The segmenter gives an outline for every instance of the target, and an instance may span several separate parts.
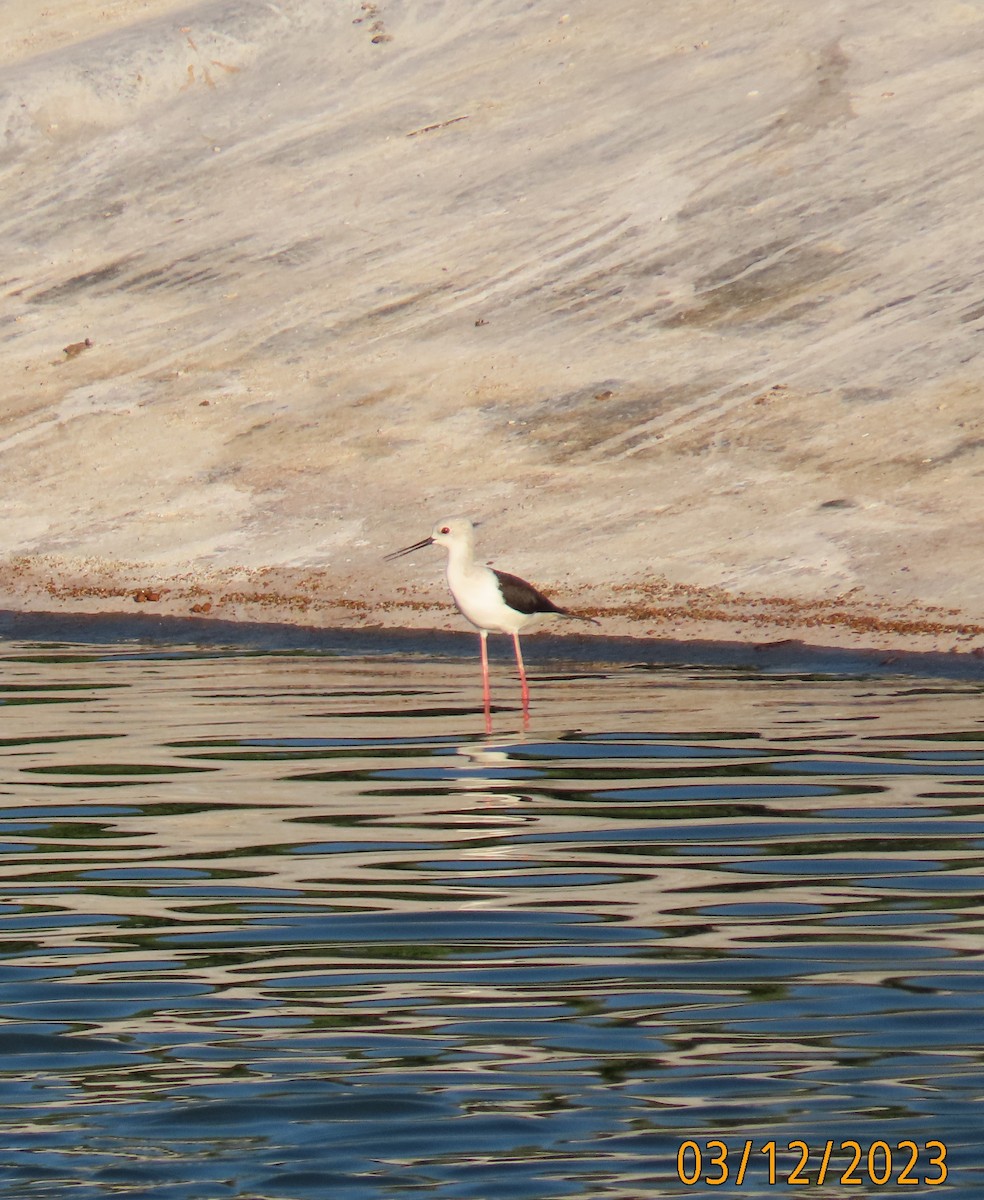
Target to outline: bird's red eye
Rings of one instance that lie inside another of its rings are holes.
[[[441,534],[446,535],[450,534],[450,528],[447,526],[445,526],[440,529]]]

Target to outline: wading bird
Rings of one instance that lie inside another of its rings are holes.
[[[519,638],[520,631],[540,614],[552,614],[599,624],[594,618],[574,613],[558,606],[531,584],[516,576],[476,562],[474,554],[474,525],[468,518],[456,517],[438,522],[429,537],[385,556],[389,561],[432,545],[442,545],[447,551],[447,581],[456,606],[462,614],[479,631],[486,730],[491,732],[491,701],[487,644],[487,637],[490,632],[506,633],[512,637],[520,680],[524,723],[529,719],[529,691]]]

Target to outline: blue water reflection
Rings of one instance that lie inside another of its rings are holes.
[[[709,1192],[759,1197],[899,1188],[909,1141],[922,1195],[943,1142],[948,1196],[979,1197],[984,1181],[980,1107],[984,874],[984,711],[978,686],[702,671],[555,670],[535,682],[532,733],[500,710],[501,736],[481,735],[470,662],[107,647],[6,646],[0,773],[0,1072],[4,1083],[0,1195],[248,1200],[429,1194],[458,1198],[707,1195],[715,1138],[729,1147],[728,1183]],[[808,1144],[807,1185],[791,1183],[797,1137]],[[676,1157],[686,1141],[705,1154],[698,1182],[683,1181],[694,1160]],[[851,1139],[862,1147],[860,1187],[845,1181]]]

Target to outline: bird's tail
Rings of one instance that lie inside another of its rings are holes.
[[[591,623],[600,626],[600,621],[591,616],[563,609],[559,611],[561,615],[567,618]]]

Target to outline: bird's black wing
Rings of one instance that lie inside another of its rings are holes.
[[[514,610],[525,614],[544,613],[554,613],[562,615],[569,615],[566,610],[558,606],[529,583],[517,576],[493,569],[505,603]]]
[[[595,618],[570,611],[557,605],[532,585],[519,577],[493,568],[493,572],[497,578],[501,593],[506,604],[515,611],[529,615],[537,613],[552,613],[596,624],[601,624]]]

